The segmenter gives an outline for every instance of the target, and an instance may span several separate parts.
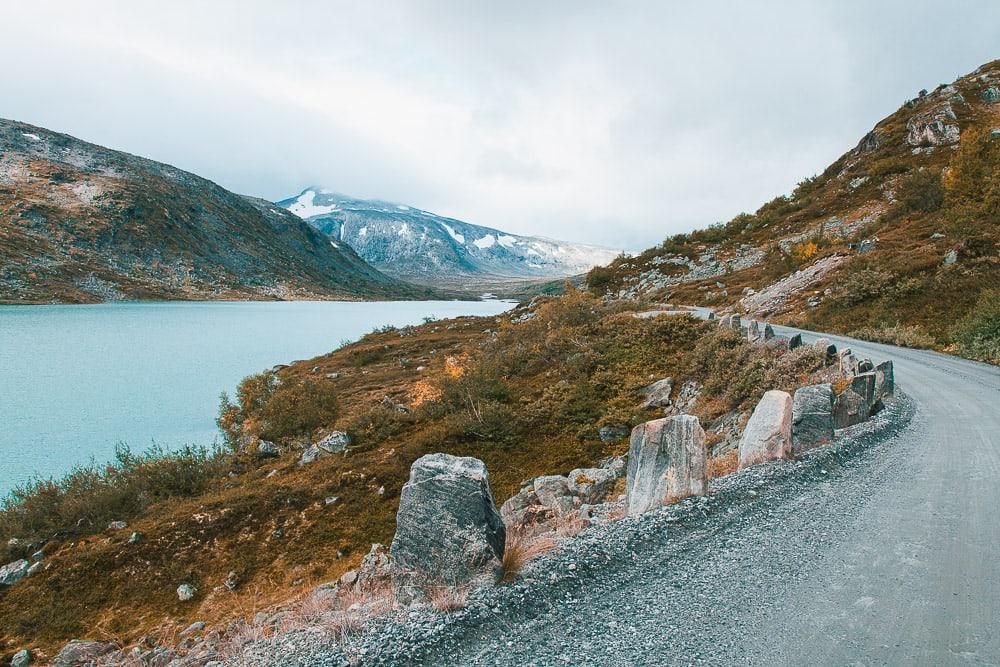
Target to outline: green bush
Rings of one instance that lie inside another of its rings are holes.
[[[990,290],[981,294],[976,305],[954,328],[953,337],[961,354],[967,357],[1000,365],[1000,290]]]
[[[597,295],[603,295],[607,293],[615,277],[614,271],[610,267],[598,266],[591,269],[586,275],[586,282],[588,289]]]
[[[5,544],[10,537],[29,539],[39,536],[48,537],[60,531],[76,534],[87,534],[104,530],[109,522],[116,520],[128,520],[140,515],[152,504],[168,498],[194,496],[204,492],[213,479],[221,476],[228,463],[221,450],[188,446],[176,451],[168,451],[155,447],[136,455],[126,445],[118,445],[114,462],[103,465],[92,463],[76,467],[61,479],[34,480],[18,486],[4,499],[0,511],[0,536]]]

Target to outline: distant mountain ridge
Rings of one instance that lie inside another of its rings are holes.
[[[331,238],[349,245],[363,258],[381,271],[399,278],[422,284],[454,284],[455,279],[484,277],[517,279],[552,278],[582,274],[595,266],[608,263],[619,255],[619,251],[595,246],[555,241],[539,237],[510,234],[497,229],[463,222],[404,205],[381,201],[357,199],[311,186],[295,196],[276,203],[304,219]]]
[[[201,177],[161,163],[95,145],[70,136],[12,120],[0,120],[0,303],[77,302],[158,299],[391,298],[416,296],[417,290],[375,270],[344,245],[333,243],[301,219],[264,200],[237,195]]]

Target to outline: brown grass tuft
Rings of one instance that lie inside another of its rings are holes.
[[[515,580],[528,562],[553,549],[559,544],[553,535],[545,534],[532,536],[520,531],[509,531],[507,536],[502,563],[502,581],[508,583]]]
[[[713,479],[731,474],[737,471],[739,459],[739,451],[735,449],[721,456],[708,459],[708,473],[709,479]]]

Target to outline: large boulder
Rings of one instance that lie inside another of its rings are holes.
[[[99,641],[74,639],[65,645],[56,656],[52,663],[54,667],[79,667],[97,664],[100,659],[117,650],[116,644]]]
[[[872,414],[877,402],[875,394],[876,378],[875,373],[863,373],[852,378],[850,384],[835,398],[834,415],[834,426],[838,429],[846,428],[867,420]]]
[[[28,559],[20,559],[0,567],[0,586],[10,586],[27,576],[30,565]]]
[[[775,390],[767,391],[755,408],[744,430],[739,447],[739,467],[743,468],[770,460],[787,458],[791,451],[792,429],[792,397],[787,392]]]
[[[679,415],[647,422],[636,426],[632,431],[628,461],[626,491],[626,506],[629,515],[637,515],[668,503],[693,495],[704,495],[708,484],[705,434],[697,417],[690,415]]]
[[[874,370],[876,378],[875,387],[875,391],[876,399],[880,401],[889,396],[894,395],[894,374],[893,363],[890,359],[877,365]]]
[[[673,387],[673,379],[668,377],[652,383],[644,387],[640,391],[644,399],[641,408],[648,409],[660,407],[666,407],[671,405],[670,397]]]
[[[792,416],[792,453],[796,455],[813,448],[827,444],[833,440],[834,434],[833,412],[835,395],[831,384],[818,384],[797,389],[793,397]]]
[[[396,531],[390,550],[394,562],[393,571],[397,597],[404,604],[425,599],[435,588],[446,587],[463,588],[495,583],[499,575],[506,537],[504,524],[494,502],[485,465],[478,459],[438,453],[423,456],[412,464],[409,481],[403,486],[400,496]]]

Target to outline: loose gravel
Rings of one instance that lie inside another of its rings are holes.
[[[755,664],[755,650],[769,639],[761,636],[767,618],[781,611],[784,590],[807,577],[838,540],[849,534],[862,505],[878,501],[878,489],[908,472],[910,442],[899,434],[915,417],[914,403],[902,394],[873,420],[838,433],[835,445],[808,453],[801,460],[766,463],[711,482],[710,494],[639,516],[595,525],[528,567],[518,583],[472,593],[464,609],[445,615],[426,608],[409,609],[373,622],[363,633],[339,644],[322,628],[293,632],[251,646],[230,665],[348,665],[631,666]]]

